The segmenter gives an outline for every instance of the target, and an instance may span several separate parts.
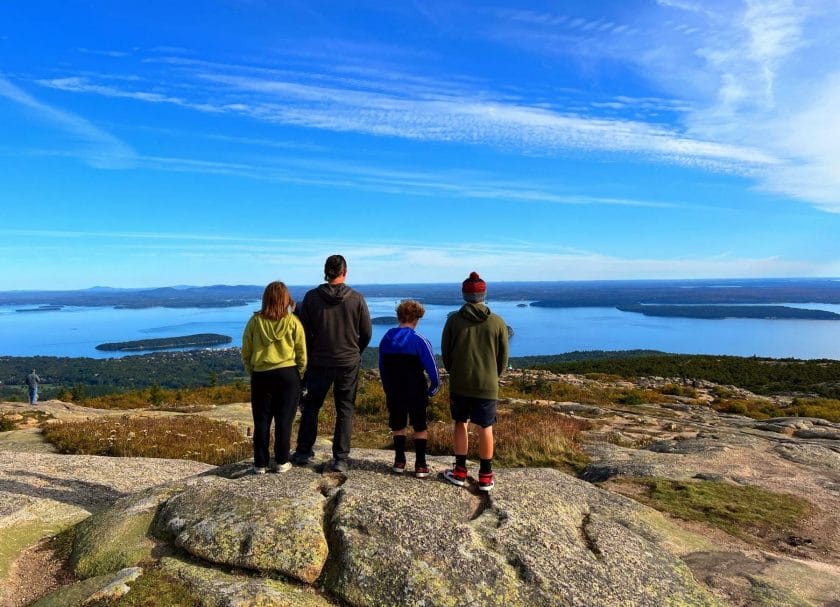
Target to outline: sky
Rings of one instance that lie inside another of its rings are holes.
[[[278,279],[297,286],[320,283],[325,256],[339,252],[348,259],[350,284],[459,282],[473,269],[489,281],[840,276],[840,55],[836,50],[840,5],[836,0],[651,0],[538,2],[525,0],[460,1],[197,0],[193,2],[82,0],[12,0],[0,3],[0,290],[265,283]]]

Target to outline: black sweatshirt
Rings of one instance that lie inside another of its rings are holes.
[[[298,315],[303,324],[306,335],[309,366],[343,367],[357,365],[360,361],[360,355],[370,342],[372,335],[372,327],[367,305],[362,295],[345,284],[330,284],[326,283],[307,292],[302,303],[298,308]]]

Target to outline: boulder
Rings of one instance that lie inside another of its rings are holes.
[[[203,607],[329,607],[333,604],[320,596],[313,589],[289,584],[278,580],[225,573],[214,568],[184,561],[176,558],[164,557],[161,562],[163,571],[187,585]]]
[[[323,519],[326,500],[321,491],[322,478],[311,470],[296,468],[284,474],[252,476],[235,479],[205,477],[166,502],[161,509],[155,525],[156,536],[173,541],[176,546],[199,558],[215,563],[254,570],[280,573],[308,583],[314,582],[319,575],[326,560],[328,549],[323,530]]]
[[[145,490],[120,499],[110,508],[95,514],[81,522],[75,529],[70,564],[76,574],[82,578],[97,576],[135,565],[150,557],[156,543],[147,536],[161,503],[184,488],[183,483],[175,483]]]
[[[709,606],[720,604],[697,584],[685,564],[662,548],[663,532],[651,524],[648,509],[628,499],[597,488],[558,471],[546,469],[524,469],[502,471],[492,496],[478,495],[442,482],[427,482],[355,470],[335,493],[332,519],[327,522],[331,551],[323,583],[332,594],[352,605],[376,607],[408,605],[487,606],[543,605],[547,606],[678,605]]]

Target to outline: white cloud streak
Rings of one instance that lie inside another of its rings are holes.
[[[412,268],[411,282],[435,282],[459,280],[464,268],[478,268],[487,279],[495,281],[621,279],[631,276],[640,279],[778,277],[838,275],[840,268],[836,260],[824,264],[771,257],[756,258],[731,256],[727,254],[669,259],[621,258],[593,251],[578,250],[538,243],[485,244],[465,242],[455,246],[435,246],[414,242],[354,242],[338,240],[254,238],[212,234],[25,230],[0,230],[1,234],[13,238],[49,237],[55,246],[65,239],[95,240],[97,253],[121,257],[123,270],[130,276],[135,263],[142,265],[148,257],[154,257],[170,269],[168,275],[173,283],[195,281],[195,263],[223,271],[232,266],[237,267],[237,282],[264,282],[265,268],[282,268],[283,279],[291,284],[307,284],[316,279],[325,255],[339,250],[351,261],[352,281],[357,284],[405,282],[405,268]],[[82,251],[75,251],[71,246],[63,250],[79,263],[94,264]],[[252,277],[241,274],[243,268],[259,268],[259,274]]]
[[[73,113],[54,107],[38,100],[4,78],[0,76],[0,97],[5,97],[22,108],[32,113],[35,117],[56,127],[73,138],[75,146],[73,153],[90,165],[97,168],[114,169],[127,168],[133,165],[135,154],[131,147],[86,119]]]

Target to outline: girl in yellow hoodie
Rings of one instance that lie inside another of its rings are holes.
[[[265,288],[262,299],[262,308],[249,319],[243,334],[241,355],[246,370],[251,377],[251,404],[254,423],[254,474],[264,474],[269,467],[269,435],[272,419],[275,423],[275,464],[271,470],[283,472],[290,468],[289,456],[291,429],[300,396],[301,378],[307,365],[307,358],[304,329],[298,318],[292,313],[295,305],[284,282],[274,281]]]

